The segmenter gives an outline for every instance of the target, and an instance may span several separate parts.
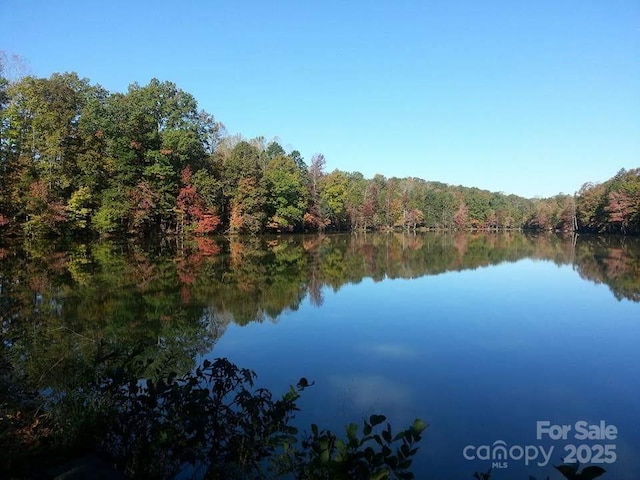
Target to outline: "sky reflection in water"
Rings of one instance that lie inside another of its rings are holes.
[[[340,430],[342,424],[372,413],[385,413],[394,424],[402,425],[419,416],[430,424],[416,463],[419,478],[468,478],[476,470],[487,471],[490,462],[464,460],[462,450],[468,444],[483,445],[502,439],[509,445],[555,445],[551,463],[559,465],[566,444],[586,443],[571,439],[555,442],[536,440],[536,420],[547,420],[559,424],[573,424],[581,419],[593,424],[603,420],[618,427],[617,463],[605,466],[613,478],[631,478],[629,472],[640,471],[640,460],[630,453],[640,445],[639,410],[636,400],[640,394],[637,345],[640,338],[639,305],[627,300],[617,301],[606,286],[583,281],[571,266],[559,266],[547,261],[525,259],[514,263],[412,279],[366,280],[342,287],[337,293],[325,288],[323,305],[318,309],[305,300],[297,311],[284,313],[273,323],[229,327],[213,353],[255,368],[265,385],[281,385],[304,375],[317,383],[304,397],[299,421],[302,426],[314,421]],[[521,478],[551,474],[551,467],[524,466],[523,461],[511,463],[507,473],[496,472],[495,478]]]

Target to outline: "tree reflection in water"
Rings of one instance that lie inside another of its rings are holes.
[[[134,379],[147,379],[152,386],[193,373],[197,356],[209,352],[231,322],[241,325],[251,322],[274,321],[286,310],[296,310],[306,297],[314,306],[323,304],[323,291],[366,279],[413,278],[533,258],[571,265],[583,279],[607,285],[616,298],[640,302],[640,242],[636,239],[605,236],[564,237],[547,234],[529,235],[514,233],[397,234],[259,237],[204,237],[186,241],[180,239],[145,245],[104,241],[89,244],[15,243],[0,245],[0,349],[0,399],[2,419],[0,435],[4,468],[17,467],[38,457],[54,463],[98,443],[92,432],[106,432],[116,424],[108,391],[119,391],[113,385],[137,386]],[[274,423],[286,434],[286,414]],[[123,449],[134,453],[135,449],[122,444]]]

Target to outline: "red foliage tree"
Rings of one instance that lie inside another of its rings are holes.
[[[27,211],[29,212],[30,222],[33,225],[39,225],[51,231],[57,232],[59,228],[66,220],[66,209],[62,200],[54,198],[46,182],[42,180],[38,180],[30,184],[29,189],[29,196],[27,202]]]
[[[130,191],[129,196],[131,200],[133,208],[132,207],[131,218],[132,226],[137,229],[145,224],[149,224],[152,222],[156,205],[158,201],[158,195],[147,181],[142,181],[135,188]]]
[[[465,228],[467,224],[468,218],[469,210],[466,204],[462,203],[456,212],[453,218],[454,223],[457,229],[461,229]]]
[[[623,192],[613,191],[608,194],[608,201],[606,209],[609,215],[609,221],[613,223],[618,223],[622,232],[625,233],[632,215],[636,213],[637,209],[632,197]]]
[[[197,191],[196,187],[191,184],[192,174],[190,167],[185,167],[181,173],[181,179],[183,186],[179,191],[176,201],[178,212],[180,216],[180,226],[183,233],[185,226],[192,228],[194,232],[200,234],[211,233],[215,231],[221,223],[221,219],[212,209],[208,208],[205,201]]]
[[[198,222],[194,232],[202,234],[214,232],[217,229],[221,222],[220,216],[213,214],[209,213],[205,213],[202,217]]]

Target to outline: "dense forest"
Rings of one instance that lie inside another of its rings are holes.
[[[150,81],[147,85],[131,84],[126,93],[110,92],[73,73],[55,74],[48,78],[24,77],[11,81],[3,76],[0,64],[0,232],[33,236],[100,234],[155,235],[222,232],[235,233],[415,229],[509,229],[572,230],[631,234],[640,232],[640,169],[622,171],[602,184],[586,184],[574,195],[560,195],[544,199],[533,199],[413,178],[386,178],[379,174],[368,180],[359,172],[326,171],[323,154],[314,155],[307,164],[297,150],[286,152],[278,142],[227,135],[223,124],[210,114],[199,109],[195,98],[170,82]]]

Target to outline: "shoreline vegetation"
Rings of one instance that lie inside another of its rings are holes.
[[[632,234],[640,234],[640,169],[620,170],[614,177],[600,184],[587,183],[573,195],[528,199],[524,197],[414,178],[387,178],[379,174],[368,180],[360,172],[326,171],[324,155],[314,155],[307,164],[297,150],[286,152],[278,142],[259,137],[247,140],[238,135],[227,135],[223,124],[210,114],[199,109],[195,98],[171,82],[152,79],[145,87],[133,82],[125,93],[111,92],[73,73],[54,74],[47,78],[25,77],[11,82],[3,76],[0,64],[0,234],[32,237],[125,235],[142,237],[191,234],[349,231],[486,230],[545,230]]]
[[[410,469],[427,424],[417,418],[404,430],[392,434],[392,428],[384,415],[374,415],[362,420],[362,430],[355,422],[346,426],[344,438],[314,424],[301,433],[292,425],[301,393],[313,384],[304,378],[278,398],[268,389],[255,387],[256,372],[235,365],[224,358],[205,360],[191,372],[182,375],[172,372],[163,375],[157,370],[141,378],[152,363],[136,359],[113,368],[96,369],[94,378],[82,385],[69,385],[65,390],[33,391],[11,370],[0,377],[2,388],[7,383],[11,388],[2,406],[8,417],[2,425],[0,467],[12,479],[68,478],[161,479],[187,478],[206,480],[232,480],[284,478],[361,480],[376,479],[415,479]],[[124,352],[114,351],[111,355],[116,356]]]

